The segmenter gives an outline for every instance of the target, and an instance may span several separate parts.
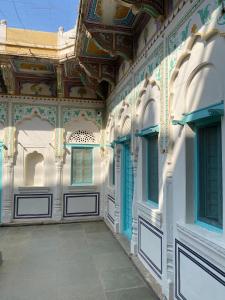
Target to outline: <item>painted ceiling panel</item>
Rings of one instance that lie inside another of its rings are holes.
[[[134,23],[135,19],[135,15],[132,12],[130,8],[124,6],[118,5],[115,8],[115,10],[112,21],[112,25],[121,26],[132,27]],[[106,13],[104,14],[108,13],[103,11],[103,1],[105,0],[89,0],[88,12],[87,14],[86,21],[90,22],[101,23],[103,22],[104,18],[103,14]],[[110,2],[108,6],[108,11],[110,11]]]

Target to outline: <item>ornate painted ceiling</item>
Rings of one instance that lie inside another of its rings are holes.
[[[128,0],[81,0],[80,13],[78,24],[76,44],[76,53],[77,59],[89,78],[97,80],[99,83],[104,80],[112,87],[116,84],[116,74],[119,64],[123,60],[133,60],[135,48],[135,41],[143,28],[151,18],[158,18],[164,15],[164,11],[163,0],[140,0],[136,1]]]
[[[148,21],[152,18],[158,19],[164,15],[164,11],[163,0],[81,0],[80,5],[80,9],[75,40],[75,53],[66,54],[66,59],[62,59],[56,55],[58,50],[56,44],[48,46],[49,50],[45,55],[41,54],[42,58],[33,52],[37,50],[27,46],[26,55],[12,54],[0,57],[0,93],[19,94],[41,96],[75,97],[105,98],[107,94],[106,90],[110,91],[116,83],[117,74],[120,63],[124,60],[133,61],[135,50],[135,41]],[[55,52],[50,55],[50,50]]]

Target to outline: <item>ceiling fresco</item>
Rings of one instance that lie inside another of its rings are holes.
[[[127,60],[132,61],[135,49],[134,44],[143,28],[151,18],[157,18],[162,17],[164,13],[163,0],[88,0],[81,0],[81,12],[79,17],[76,41],[76,55],[81,66],[86,75],[92,83],[101,85],[101,81],[106,81],[112,89],[116,82],[116,73],[122,60]],[[107,65],[103,64],[107,59]]]
[[[99,99],[105,99],[108,95],[115,85],[117,80],[116,75],[123,60],[127,60],[131,62],[134,58],[135,50],[135,42],[138,38],[144,27],[149,21],[152,18],[158,22],[162,21],[164,14],[164,0],[80,0],[80,12],[76,30],[75,43],[72,55],[63,60],[54,56],[43,56],[38,58],[34,56],[26,57],[15,54],[10,54],[6,57],[1,57],[0,64],[0,93],[17,94],[19,95],[24,93],[34,95],[41,95],[45,92],[47,96],[62,97],[74,97],[94,94]]]
[[[123,26],[132,27],[134,23],[135,19],[135,15],[132,12],[131,8],[125,6],[119,5],[116,6],[114,17],[113,15],[112,25],[117,26]],[[102,0],[91,0],[90,2],[89,0],[88,10],[86,18],[86,21],[91,22],[98,23],[102,23],[103,19],[102,16],[103,18]]]
[[[108,52],[104,50],[100,47],[99,46],[93,39],[89,38],[85,35],[84,35],[83,39],[82,50],[81,55],[85,57],[100,58],[108,59],[112,59],[112,57]]]
[[[28,73],[38,75],[40,76],[45,75],[53,75],[55,72],[53,64],[49,63],[49,61],[33,59],[21,59],[15,58],[17,59],[13,59],[12,62],[15,72],[20,73]]]

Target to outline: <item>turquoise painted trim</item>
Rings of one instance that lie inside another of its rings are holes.
[[[173,120],[172,123],[174,125],[184,125],[190,123],[194,123],[204,119],[212,118],[216,117],[220,117],[224,115],[224,102],[222,101],[223,102],[206,107],[202,109],[197,110],[185,115],[181,120]]]
[[[123,145],[122,153],[122,170],[121,174],[122,194],[122,231],[123,235],[127,237],[128,240],[130,240],[132,236],[132,212],[133,190],[133,186],[129,186],[129,184],[133,184],[133,174],[132,164],[131,157],[130,146],[129,142],[125,142],[121,144]],[[131,170],[132,174],[129,174],[129,171],[131,167]],[[132,180],[128,182],[128,179]],[[129,192],[131,192],[131,195],[129,195]],[[132,178],[129,178],[130,175]]]
[[[141,130],[136,133],[135,136],[140,137],[146,136],[147,135],[158,134],[160,130],[160,126],[159,125],[156,125],[149,127]]]
[[[116,144],[121,144],[130,140],[131,140],[131,135],[130,134],[122,137],[119,137],[118,139],[113,142]]]
[[[0,142],[0,224],[2,220],[2,175],[3,159],[3,144],[4,143]]]
[[[157,134],[158,136],[158,132],[154,132],[154,133],[149,134],[146,136],[145,134],[147,145],[147,149],[146,158],[147,162],[146,177],[146,192],[147,198],[146,202],[149,206],[150,205],[154,206],[154,208],[158,208],[159,206],[159,197],[156,201],[149,199],[149,187],[150,175],[150,171],[149,154],[151,153],[150,148],[148,141],[147,136],[151,136]],[[158,198],[159,196],[159,190],[158,192]],[[158,164],[157,163],[159,169],[159,162]]]
[[[66,147],[79,148],[88,148],[101,147],[101,145],[99,144],[66,144]]]
[[[196,225],[198,222],[198,210],[199,192],[199,186],[198,181],[199,175],[199,164],[198,147],[198,141],[197,128],[195,128],[194,146],[194,221]]]
[[[198,221],[196,221],[195,224],[200,226],[201,227],[213,232],[221,233],[221,234],[223,233],[223,229],[213,226],[204,222]]]
[[[159,204],[157,201],[157,203],[151,200],[147,200],[146,203],[148,205],[153,207],[154,208],[158,209],[159,208]]]
[[[72,182],[73,174],[72,176],[73,169],[72,165],[73,159],[72,155],[74,154],[71,155],[71,186],[83,186],[94,185],[94,179],[93,181],[94,175],[94,160],[93,147],[76,147],[79,145],[72,147],[77,149],[80,148],[80,149],[87,148],[92,148],[92,169],[91,180],[90,182],[74,183]]]
[[[198,120],[200,121],[196,123],[194,129],[195,133],[194,144],[194,223],[211,231],[218,232],[223,232],[223,228],[217,227],[202,221],[199,221],[198,217],[199,203],[199,150],[198,145],[199,147],[198,138],[198,129],[210,124],[213,124],[219,122],[221,123],[220,116],[218,119],[218,116],[213,116],[210,120],[206,120],[204,121],[201,119]]]

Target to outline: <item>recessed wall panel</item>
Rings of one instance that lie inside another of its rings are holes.
[[[20,194],[16,194],[15,196],[14,194],[14,218],[16,219],[20,219],[45,218],[50,218],[52,215],[52,194],[28,194],[24,195]]]
[[[138,222],[138,252],[139,256],[147,265],[148,268],[149,266],[159,278],[161,278],[162,272],[162,239],[163,233],[158,228],[154,226],[146,220],[145,220],[141,217],[139,217]]]
[[[186,299],[189,300],[197,300],[201,299],[208,300],[220,300],[225,299],[225,272],[224,272],[207,259],[203,257],[182,243],[176,240],[176,250],[175,254],[176,270],[176,284],[175,288],[176,292],[176,299],[182,300]]]
[[[64,194],[64,217],[70,217],[89,216],[98,216],[99,214],[99,193],[67,193],[69,194]]]

